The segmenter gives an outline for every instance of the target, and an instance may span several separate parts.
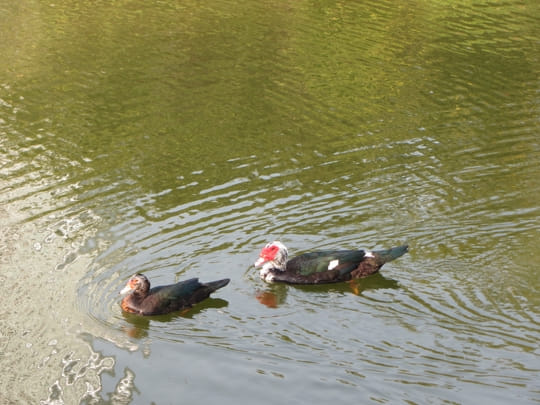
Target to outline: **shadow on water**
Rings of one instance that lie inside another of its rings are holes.
[[[227,307],[229,303],[226,300],[218,298],[209,298],[197,304],[193,307],[163,315],[147,316],[143,316],[122,311],[123,319],[130,325],[123,325],[121,328],[129,337],[139,339],[148,337],[148,332],[152,323],[167,323],[176,321],[180,318],[189,319],[194,319],[197,315],[210,309],[218,309]]]
[[[286,303],[287,293],[289,288],[294,288],[307,293],[335,293],[360,295],[365,291],[381,289],[399,289],[399,281],[385,277],[380,272],[365,278],[352,280],[347,282],[333,283],[334,284],[304,285],[272,284],[267,287],[257,290],[254,297],[262,304],[270,308],[276,308]]]

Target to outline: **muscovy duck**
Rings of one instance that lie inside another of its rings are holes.
[[[324,250],[305,253],[288,260],[288,250],[281,242],[275,241],[266,245],[260,252],[259,258],[255,263],[256,267],[262,266],[260,273],[260,277],[267,282],[281,282],[293,284],[314,284],[340,282],[368,276],[377,272],[384,264],[401,256],[408,251],[409,246],[405,245],[385,250],[376,251],[352,250]]]
[[[190,308],[195,304],[207,298],[218,289],[224,287],[229,283],[230,279],[224,279],[206,283],[200,283],[197,278],[194,278],[169,285],[154,287],[150,289],[150,283],[146,276],[139,273],[131,277],[124,288],[120,292],[120,294],[129,294],[122,299],[121,304],[121,308],[127,312],[142,315],[158,315],[180,310]]]

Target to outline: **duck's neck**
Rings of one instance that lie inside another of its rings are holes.
[[[278,263],[274,261],[269,261],[264,264],[261,269],[261,272],[266,273],[272,271],[282,272],[286,269],[285,268],[284,264],[278,262]]]
[[[139,303],[143,301],[148,296],[148,292],[146,291],[135,291],[131,294],[131,298],[132,302],[136,302]]]

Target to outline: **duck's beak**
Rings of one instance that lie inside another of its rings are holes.
[[[265,258],[261,257],[260,256],[254,264],[255,267],[258,267],[264,264],[267,260]]]
[[[121,295],[127,294],[128,293],[132,291],[133,290],[128,283],[119,293]]]

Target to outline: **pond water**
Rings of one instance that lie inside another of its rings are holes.
[[[538,245],[540,226],[540,9],[536,1],[488,2],[317,1],[299,2],[166,2],[152,1],[86,2],[22,0],[0,3],[0,280],[3,287],[0,315],[0,403],[62,404],[295,403],[466,403],[521,404],[540,403],[540,249]],[[292,254],[327,248],[385,248],[408,242],[411,252],[382,268],[381,273],[353,283],[308,287],[263,284],[252,265],[263,245],[276,238],[285,243]],[[187,313],[147,318],[125,315],[120,310],[118,292],[134,272],[144,272],[155,286],[198,276],[203,282],[229,277],[232,283]]]

